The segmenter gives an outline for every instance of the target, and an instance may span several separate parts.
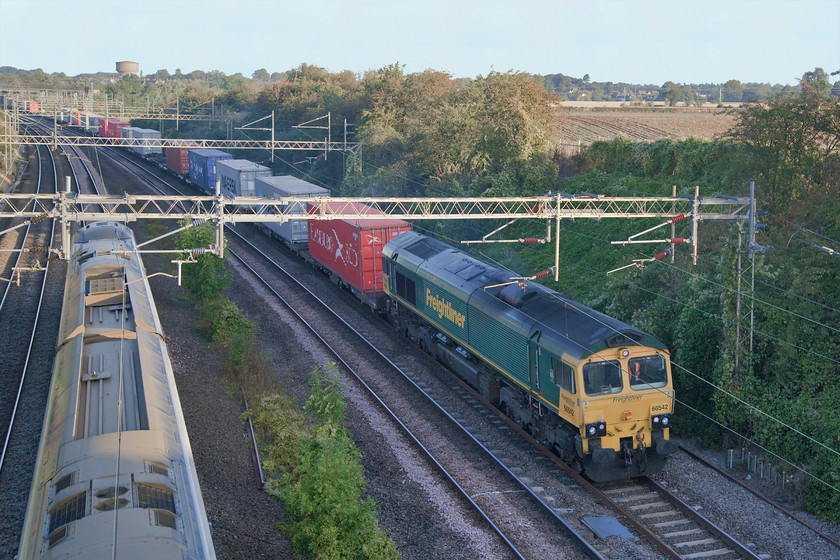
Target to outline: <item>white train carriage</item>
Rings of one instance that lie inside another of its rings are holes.
[[[120,224],[96,223],[84,227],[75,237],[74,253],[68,264],[66,286],[51,387],[34,477],[18,555],[21,560],[115,558],[213,559],[215,554],[170,361],[142,262],[134,250],[132,230]]]

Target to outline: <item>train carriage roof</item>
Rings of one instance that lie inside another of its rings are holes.
[[[408,232],[387,243],[384,251],[385,257],[392,258],[395,253],[399,253],[398,262],[417,264],[424,272],[447,283],[449,289],[461,292],[461,297],[470,301],[470,305],[497,312],[509,318],[518,316],[523,324],[535,322],[533,329],[540,332],[540,345],[547,348],[559,356],[565,354],[578,359],[583,359],[607,348],[640,345],[666,350],[661,341],[625,323],[572,300],[561,294],[533,281],[526,282],[524,289],[512,279],[518,275],[506,269],[487,263],[444,243],[416,232]]]

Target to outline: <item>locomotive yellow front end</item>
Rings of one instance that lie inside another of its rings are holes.
[[[669,356],[668,351],[639,346],[606,349],[579,363],[577,376],[582,390],[579,456],[583,456],[583,467],[588,476],[596,482],[614,480],[618,472],[629,478],[653,473],[661,469],[667,456],[674,453],[678,446],[668,438],[674,399]]]

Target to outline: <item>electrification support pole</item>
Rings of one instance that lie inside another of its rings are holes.
[[[672,242],[670,245],[671,247],[671,264],[675,263],[676,248],[676,244]],[[676,222],[671,221],[671,239],[674,239],[676,236]],[[677,189],[676,185],[672,185],[672,197],[676,198],[677,194]],[[673,214],[675,214],[676,206],[673,202],[671,206]]]
[[[693,252],[693,263],[696,267],[698,261],[699,247],[699,222],[700,206],[699,185],[696,184],[693,204],[692,219],[692,230]]]
[[[66,176],[66,182],[65,191],[61,195],[60,201],[61,207],[60,213],[61,221],[62,243],[63,258],[68,262],[71,257],[71,250],[70,235],[71,223],[68,217],[67,207],[69,203],[68,199],[71,193],[71,180],[70,176]]]
[[[557,202],[556,206],[557,210],[556,223],[555,255],[555,265],[554,272],[555,282],[559,282],[559,260],[560,246],[559,248],[560,240],[560,223],[561,193],[558,192],[557,197]]]
[[[215,183],[215,192],[217,203],[216,232],[216,241],[217,255],[220,259],[224,258],[224,198],[221,194],[220,189],[220,180],[217,176]]]
[[[271,117],[271,162],[274,163],[275,140],[275,112],[276,111],[272,110]]]
[[[739,224],[738,248],[737,257],[737,273],[736,296],[736,330],[735,353],[735,368],[736,376],[739,371],[740,360],[741,356],[741,342],[742,332],[741,317],[742,295],[742,278],[743,274],[742,261],[742,243],[743,231]]]

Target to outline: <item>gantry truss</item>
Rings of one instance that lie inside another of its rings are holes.
[[[200,148],[234,149],[287,150],[310,151],[341,151],[356,152],[361,148],[361,143],[349,142],[258,140],[189,139],[145,138],[141,139],[121,138],[108,138],[92,136],[34,135],[30,134],[14,135],[0,135],[0,145],[7,142],[23,144],[44,145],[55,148],[59,145],[66,146],[83,146],[164,148],[179,147],[195,149]]]
[[[547,222],[547,238],[539,242],[550,242],[551,220],[555,222],[559,239],[561,219],[654,218],[674,222],[680,219],[691,220],[692,234],[685,242],[690,243],[697,258],[699,224],[705,221],[748,221],[754,205],[749,198],[724,196],[700,197],[698,188],[693,195],[680,197],[610,197],[591,195],[548,195],[528,197],[426,198],[318,198],[298,197],[278,198],[207,196],[130,195],[93,195],[64,192],[57,194],[0,194],[0,218],[14,218],[27,220],[0,233],[21,227],[29,221],[51,218],[61,222],[63,230],[61,256],[69,259],[71,223],[96,221],[131,222],[143,219],[187,220],[197,224],[208,220],[216,226],[217,236],[214,252],[222,256],[224,245],[224,228],[225,224],[270,222],[281,223],[291,220],[330,220],[335,219],[380,220],[384,217],[410,220],[496,219],[501,220],[535,219]],[[555,279],[559,273],[559,242],[555,249]],[[623,243],[651,242],[637,239],[629,239]],[[674,243],[672,238],[660,241]]]

